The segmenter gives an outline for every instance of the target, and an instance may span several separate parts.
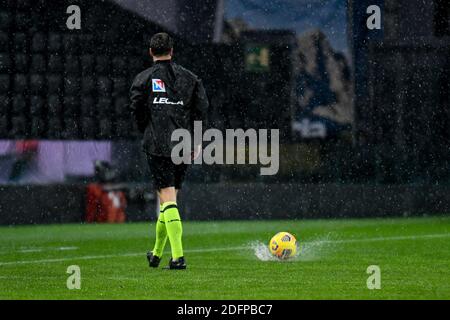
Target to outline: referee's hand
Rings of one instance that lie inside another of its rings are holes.
[[[192,160],[195,160],[200,155],[201,149],[201,145],[197,145],[199,146],[196,146],[194,151],[192,152],[191,156]]]

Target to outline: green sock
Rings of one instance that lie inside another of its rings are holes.
[[[182,239],[182,226],[180,217],[178,209],[176,202],[165,202],[163,205],[162,210],[165,220],[167,232],[169,239],[171,247],[172,253],[172,258],[177,259],[183,256]]]
[[[167,239],[167,232],[164,219],[164,214],[162,210],[162,206],[160,206],[160,213],[158,219],[156,223],[156,238],[154,248],[152,252],[154,252],[152,253],[160,258],[161,258]]]

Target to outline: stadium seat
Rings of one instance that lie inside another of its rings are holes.
[[[80,66],[78,56],[65,56],[65,63],[64,67],[65,69],[65,73],[71,75],[76,75],[80,73]]]
[[[45,89],[45,79],[43,75],[36,74],[32,74],[30,77],[29,85],[30,91],[33,94],[37,95],[41,94],[41,95],[45,93],[44,91]]]
[[[5,138],[9,136],[8,123],[8,119],[5,117],[0,117],[0,136],[1,138]]]
[[[15,33],[13,39],[13,49],[16,54],[21,53],[28,53],[28,40],[27,36],[23,33]]]
[[[36,53],[44,53],[47,47],[47,38],[42,32],[38,32],[33,35],[31,42],[31,52]]]
[[[81,98],[81,102],[80,111],[82,116],[87,117],[92,117],[95,113],[95,103],[94,99],[90,96],[85,95],[83,94]]]
[[[14,79],[14,92],[16,93],[23,94],[28,88],[27,76],[24,74],[15,74]]]
[[[80,51],[80,44],[78,35],[74,34],[65,34],[64,33],[62,42],[63,44],[63,48],[66,55],[78,55]]]
[[[75,139],[79,138],[79,132],[78,119],[74,118],[64,118],[64,124],[63,137],[66,139]]]
[[[8,53],[0,53],[0,72],[5,73],[6,73],[10,72],[11,66],[11,59]]]
[[[92,34],[82,34],[80,37],[81,49],[82,53],[88,53],[90,54],[95,52],[96,44],[96,40]]]
[[[58,139],[62,138],[62,123],[60,118],[56,116],[48,119],[48,123],[47,138],[52,139]]]
[[[0,96],[0,118],[2,117],[6,117],[10,109],[10,99],[7,95],[3,94],[1,95]]]
[[[133,57],[129,59],[128,68],[128,73],[132,75],[133,77],[139,73],[140,72],[144,70],[144,65],[141,57]]]
[[[68,117],[71,118],[76,117],[79,113],[80,109],[79,98],[74,96],[70,96],[66,95],[63,99],[64,109],[64,117]]]
[[[110,139],[112,135],[112,124],[109,119],[100,119],[99,124],[99,137],[105,139]]]
[[[24,31],[24,32],[29,30],[31,26],[31,17],[29,13],[30,12],[16,12],[14,22],[14,27],[15,29],[20,31]]]
[[[86,94],[90,94],[96,92],[96,85],[95,78],[91,76],[86,76],[81,79],[81,91],[83,95]]]
[[[93,55],[83,55],[81,58],[81,67],[83,75],[91,76],[94,72],[95,68],[95,60]]]
[[[96,127],[97,127],[93,118],[91,117],[83,117],[81,121],[81,130],[82,138],[85,139],[94,139],[96,135]]]
[[[114,110],[117,117],[124,117],[128,116],[129,111],[127,109],[129,101],[128,97],[124,96],[119,96],[121,97],[116,98],[114,104]]]
[[[48,114],[51,115],[60,115],[62,111],[62,104],[59,96],[57,95],[52,95],[49,95],[47,99],[47,104]]]
[[[45,120],[39,117],[34,117],[31,119],[31,123],[30,134],[32,137],[41,137],[45,131]]]
[[[116,75],[123,75],[127,73],[127,63],[126,58],[117,56],[113,58],[112,63],[113,74]]]
[[[53,73],[62,73],[64,69],[63,62],[61,56],[57,54],[53,54],[49,56],[48,61],[48,70]]]
[[[15,116],[11,118],[11,136],[14,138],[22,138],[26,136],[26,132],[27,126],[26,118],[22,116]]]
[[[9,92],[10,88],[10,76],[7,74],[0,74],[0,94],[6,94]]]
[[[79,93],[80,87],[80,78],[78,77],[71,76],[68,76],[64,77],[64,94],[67,95],[76,95]]]
[[[116,135],[120,137],[129,137],[131,133],[131,124],[132,122],[128,119],[118,119],[116,123]]]
[[[47,83],[48,93],[53,94],[59,94],[62,92],[63,86],[63,77],[58,74],[49,74],[51,75],[47,75]]]
[[[15,0],[15,7],[19,10],[26,10],[31,8],[32,6],[29,0]]]
[[[101,96],[110,96],[112,92],[112,82],[109,78],[105,77],[99,77],[97,81],[97,86],[98,94]]]
[[[49,32],[47,46],[48,44],[47,51],[53,53],[60,52],[62,47],[62,38],[60,34],[56,33],[50,33]]]
[[[44,73],[46,70],[46,62],[45,57],[41,54],[36,54],[32,55],[30,71],[34,73]]]
[[[0,30],[8,30],[10,27],[11,17],[9,13],[5,11],[0,11]]]
[[[8,52],[9,50],[10,45],[8,33],[0,31],[0,52]]]
[[[113,81],[113,95],[115,96],[123,94],[127,94],[128,91],[131,84],[129,84],[126,78],[121,78],[114,78]]]
[[[40,5],[37,2],[40,0],[36,0],[33,2],[37,4],[34,5],[39,9],[35,10],[31,10],[30,20],[31,24],[29,31],[31,33],[41,32],[48,29],[48,23],[52,23],[53,21],[54,20],[49,20],[49,18],[44,16],[48,13],[44,10],[38,10],[43,8],[38,6]],[[47,37],[47,35],[44,36]]]
[[[13,95],[12,104],[11,113],[16,115],[23,114],[25,113],[27,106],[27,101],[25,96],[23,95],[15,95],[14,97]]]
[[[29,72],[29,56],[25,54],[16,54],[14,57],[14,71],[17,73],[25,73]]]
[[[96,110],[98,115],[103,118],[103,117],[107,117],[111,115],[111,111],[112,101],[110,98],[104,97],[100,97],[98,100]]]
[[[98,75],[104,75],[109,73],[110,69],[109,61],[109,57],[102,55],[100,56],[96,56],[96,71]]]
[[[36,96],[30,96],[30,113],[33,117],[38,116],[42,114],[44,110],[44,100],[42,97],[34,95]]]

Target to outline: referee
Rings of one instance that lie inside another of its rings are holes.
[[[154,184],[158,192],[160,203],[160,212],[156,226],[156,240],[153,250],[147,253],[147,257],[150,267],[158,267],[168,238],[170,243],[172,256],[169,262],[169,269],[186,269],[186,264],[183,253],[182,238],[182,225],[176,199],[177,193],[181,188],[187,168],[186,164],[175,165],[171,158],[171,151],[175,143],[171,141],[172,132],[177,129],[186,129],[192,132],[194,121],[205,121],[208,108],[208,100],[201,80],[193,73],[179,65],[172,62],[173,50],[173,39],[166,33],[157,33],[151,39],[149,52],[153,59],[154,65],[138,74],[134,80],[130,92],[131,103],[130,108],[139,129],[143,134],[143,149],[146,154]],[[195,159],[201,151],[201,146],[194,146],[191,157]]]

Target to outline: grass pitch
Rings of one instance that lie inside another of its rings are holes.
[[[148,268],[145,253],[153,244],[155,224],[26,226],[0,228],[0,299],[450,299],[450,217],[440,218],[286,221],[192,222],[184,222],[184,246],[189,270],[177,271]],[[266,243],[278,231],[292,232],[303,245],[302,254],[296,259],[284,262],[272,261],[265,250]],[[81,290],[69,290],[66,286],[69,265],[78,265],[81,270]],[[375,264],[381,269],[381,290],[367,289],[367,267]],[[166,265],[169,256],[166,252],[162,264]]]

